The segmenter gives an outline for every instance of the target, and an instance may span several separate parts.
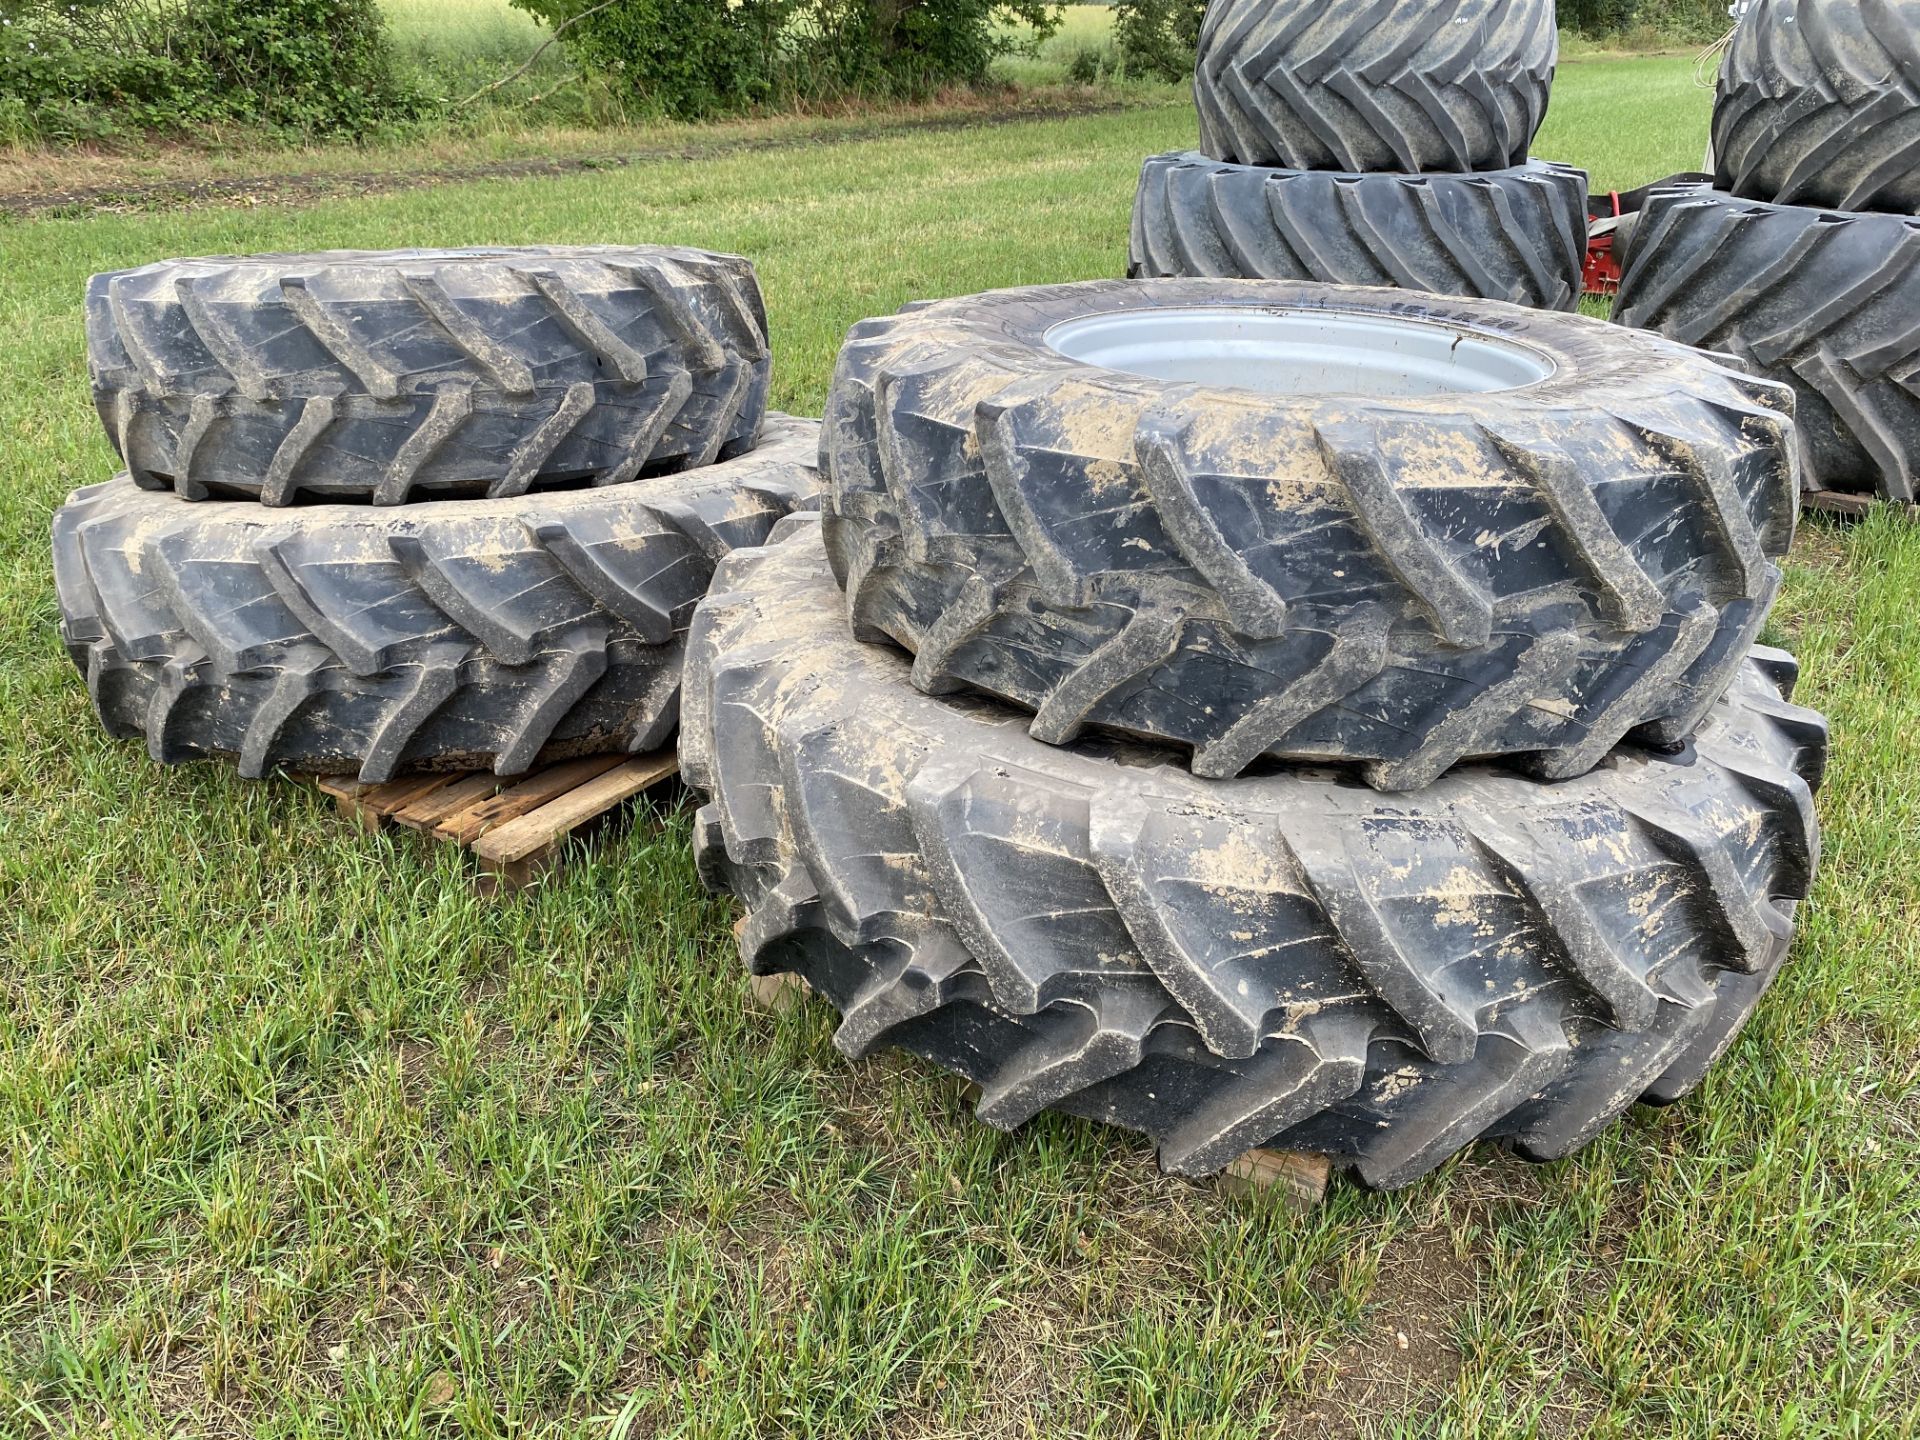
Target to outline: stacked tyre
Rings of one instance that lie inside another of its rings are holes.
[[[405,769],[487,768],[510,775],[557,757],[655,748],[675,732],[684,632],[716,561],[734,546],[759,544],[788,511],[817,503],[815,426],[765,413],[769,368],[765,314],[751,265],[737,257],[660,246],[264,255],[167,261],[94,278],[87,294],[87,336],[96,405],[127,472],[72,495],[52,523],[63,640],[110,731],[143,738],[156,761],[226,755],[249,777],[280,767],[381,781]]]
[[[1529,159],[1529,147],[1544,115],[1558,51],[1553,0],[1379,0],[1335,6],[1320,0],[1213,0],[1202,23],[1194,85],[1202,149],[1151,157],[1142,170],[1133,215],[1128,275],[1290,279],[1387,286],[1571,311],[1579,300],[1586,245],[1587,176],[1574,168]]]
[[[1734,356],[1796,390],[1804,480],[1811,501],[1849,507],[1872,495],[1912,504],[1920,466],[1920,218],[1920,0],[1758,0],[1742,15],[1722,65],[1713,119],[1714,183],[1667,187],[1649,199],[1628,254],[1615,319]]]
[[[1755,645],[1795,526],[1797,492],[1788,390],[1658,337],[1505,304],[1296,283],[1178,278],[1013,290],[923,305],[854,327],[841,353],[821,433],[824,515],[783,521],[769,546],[724,560],[692,626],[682,747],[684,772],[708,798],[697,824],[702,876],[745,903],[738,942],[755,973],[798,973],[842,1013],[835,1043],[851,1055],[896,1045],[976,1081],[983,1120],[1011,1127],[1049,1108],[1144,1131],[1168,1171],[1203,1175],[1261,1144],[1325,1153],[1379,1187],[1408,1183],[1482,1135],[1539,1158],[1568,1154],[1634,1102],[1677,1099],[1728,1045],[1780,964],[1816,863],[1825,723],[1792,703],[1793,660]]]

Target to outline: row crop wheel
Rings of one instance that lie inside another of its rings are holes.
[[[1379,796],[1333,772],[1300,767],[1234,780],[1200,781],[1164,752],[1098,743],[1042,745],[998,704],[916,692],[904,656],[850,636],[814,521],[796,516],[764,547],[724,561],[689,639],[683,767],[710,800],[698,822],[702,875],[748,907],[736,935],[754,972],[799,974],[841,1012],[835,1043],[852,1056],[895,1045],[978,1082],[980,1118],[1010,1128],[1049,1108],[1145,1132],[1169,1172],[1202,1175],[1261,1143],[1329,1154],[1377,1187],[1407,1184],[1480,1136],[1502,1138],[1536,1159],[1568,1154],[1638,1098],[1663,1103],[1688,1091],[1731,1040],[1781,962],[1818,855],[1811,796],[1825,761],[1824,722],[1788,701],[1795,666],[1780,651],[1754,650],[1691,740],[1671,753],[1624,747],[1586,776],[1550,784],[1495,767],[1462,767],[1411,796]]]

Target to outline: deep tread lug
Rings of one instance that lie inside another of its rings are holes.
[[[1626,736],[1677,744],[1700,722],[1766,619],[1797,502],[1787,390],[1667,342],[1587,320],[1403,292],[1334,291],[1298,283],[1170,279],[1033,288],[940,302],[855,328],[841,354],[821,433],[829,480],[823,536],[857,636],[914,653],[913,683],[930,694],[979,691],[1029,710],[1037,738],[1060,744],[1097,731],[1176,744],[1206,778],[1228,779],[1265,760],[1355,763],[1370,784],[1414,789],[1461,761],[1511,754],[1558,778],[1579,774]],[[1411,399],[1282,393],[1157,377],[1075,359],[1055,344],[1060,325],[1078,318],[1240,306],[1282,315],[1389,316],[1497,346],[1520,343],[1552,361],[1551,373],[1522,386]]]
[[[1481,1136],[1508,1138],[1526,1154],[1563,1155],[1640,1097],[1663,1102],[1690,1087],[1736,1031],[1783,955],[1792,905],[1808,885],[1818,848],[1802,773],[1817,724],[1779,698],[1781,660],[1765,654],[1738,676],[1688,752],[1670,757],[1623,749],[1586,776],[1546,785],[1494,766],[1465,766],[1410,794],[1386,798],[1301,766],[1226,782],[1197,779],[1157,754],[1035,742],[1001,707],[920,696],[902,654],[860,642],[833,619],[842,603],[813,521],[794,520],[774,545],[727,558],[690,632],[685,775],[712,797],[696,823],[700,875],[743,899],[740,949],[754,969],[798,972],[844,1016],[836,1044],[853,1056],[894,1044],[981,1083],[981,1119],[1010,1127],[1050,1108],[1144,1132],[1169,1172],[1205,1175],[1261,1143],[1328,1154],[1375,1186],[1406,1185]]]

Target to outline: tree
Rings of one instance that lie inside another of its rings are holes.
[[[1199,35],[1207,0],[1115,0],[1114,36],[1127,73],[1178,82],[1191,76],[1195,61]]]
[[[741,110],[777,99],[846,95],[913,96],[947,85],[981,83],[995,58],[1030,43],[1012,28],[1025,25],[1037,39],[1051,33],[1059,22],[1060,0],[704,0],[512,0],[513,4],[566,31],[560,39],[579,65],[642,106],[684,118]]]

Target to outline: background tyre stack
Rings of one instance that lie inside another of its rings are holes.
[[[976,1081],[980,1118],[1010,1128],[1049,1108],[1143,1131],[1167,1171],[1204,1176],[1263,1144],[1326,1154],[1378,1187],[1408,1183],[1483,1135],[1541,1159],[1570,1153],[1635,1101],[1677,1099],[1726,1047],[1781,963],[1817,860],[1824,721],[1790,702],[1794,662],[1755,645],[1794,529],[1797,496],[1787,390],[1649,334],[1495,303],[1296,283],[1181,279],[1095,282],[938,301],[853,327],[842,350],[820,435],[825,514],[782,521],[770,545],[723,561],[689,640],[682,766],[707,799],[696,828],[702,876],[746,905],[735,934],[755,974],[797,973],[842,1012],[835,1042],[850,1056],[896,1045]]]
[[[1344,5],[1314,0],[1213,0],[1203,23],[1194,83],[1202,150],[1151,157],[1143,168],[1133,214],[1128,276],[1198,276],[1290,279],[1391,286],[1571,311],[1578,303],[1585,254],[1587,176],[1573,167],[1529,160],[1529,146],[1545,114],[1558,48],[1552,0],[1372,0]]]
[[[1650,198],[1629,251],[1615,319],[1730,355],[1794,387],[1808,503],[1851,509],[1873,495],[1911,506],[1920,479],[1920,219],[1920,0],[1758,0],[1741,19],[1722,65],[1713,120],[1714,183],[1668,187]]]
[[[95,403],[128,472],[74,494],[53,519],[54,564],[65,643],[110,731],[143,738],[156,761],[226,755],[249,777],[280,767],[383,781],[404,770],[489,768],[508,776],[554,758],[655,749],[675,732],[684,630],[716,560],[734,546],[758,544],[790,509],[817,503],[814,426],[764,413],[770,368],[764,311],[751,265],[737,257],[659,246],[269,255],[169,261],[94,278],[86,302]]]

